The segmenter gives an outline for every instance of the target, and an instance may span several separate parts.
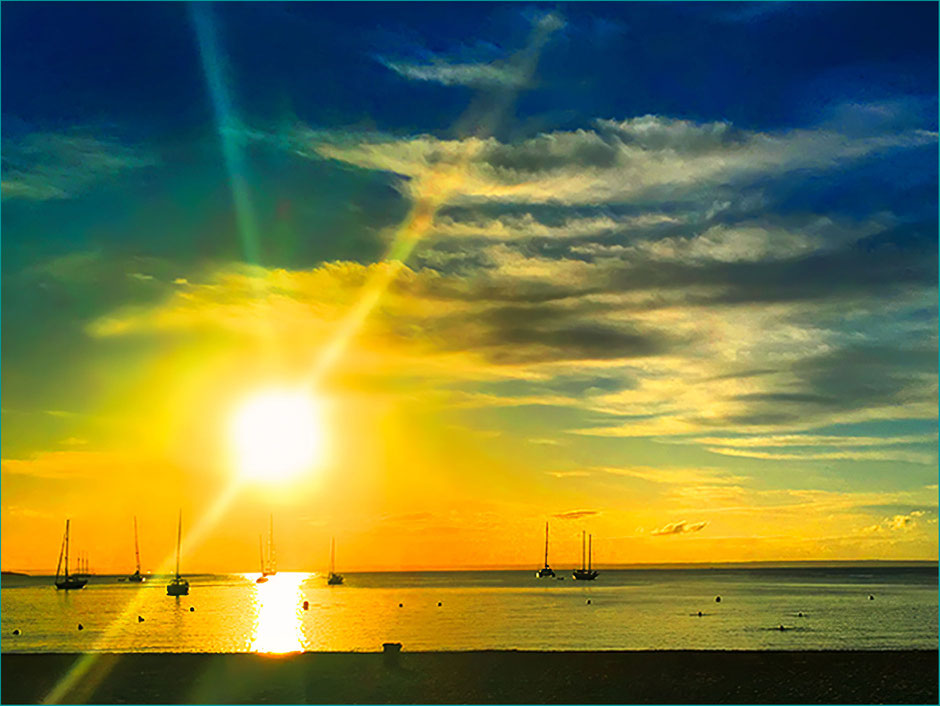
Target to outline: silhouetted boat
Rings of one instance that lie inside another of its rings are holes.
[[[67,519],[64,537],[56,572],[55,585],[57,589],[64,590],[79,589],[84,587],[87,583],[87,579],[79,576],[70,576],[69,571],[69,540],[70,520]],[[64,558],[64,572],[60,577],[63,567],[63,556]]]
[[[343,583],[344,579],[343,575],[335,573],[335,538],[331,538],[331,557],[330,570],[327,581],[328,585],[339,585]]]
[[[178,528],[178,535],[175,578],[166,586],[167,595],[174,596],[188,595],[189,587],[189,582],[181,577],[179,568],[180,562],[181,540],[181,512],[180,510]]]
[[[551,577],[555,577],[555,572],[550,567],[548,561],[548,552],[549,530],[548,522],[546,522],[545,529],[545,540],[544,567],[537,571],[536,576],[540,578]]]
[[[262,535],[259,535],[259,543],[260,565],[263,574],[256,579],[256,583],[264,583],[268,581],[267,576],[265,572],[265,566],[263,546],[263,540]]]
[[[585,534],[582,530],[582,565],[580,569],[575,569],[572,574],[572,577],[577,580],[595,580],[599,573],[591,568],[592,553],[591,548],[591,535],[588,535],[587,565],[585,565]]]
[[[135,557],[136,563],[136,568],[135,573],[128,577],[127,580],[131,582],[141,583],[145,581],[145,577],[141,575],[141,569],[139,553],[138,530],[136,517],[135,515],[134,520]]]

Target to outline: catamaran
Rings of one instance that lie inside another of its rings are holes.
[[[55,585],[57,589],[66,590],[83,588],[87,584],[87,579],[79,576],[69,576],[69,538],[70,520],[67,518],[64,537],[56,572]],[[63,555],[64,557],[64,574],[60,577],[60,573],[63,568]]]
[[[141,583],[145,581],[145,577],[141,575],[141,568],[139,552],[138,531],[136,515],[134,521],[135,554],[136,564],[136,569],[133,575],[127,577],[127,581]]]
[[[187,580],[181,578],[179,569],[180,561],[181,533],[181,512],[180,510],[178,528],[178,537],[176,563],[176,569],[175,578],[166,586],[167,595],[174,596],[188,595],[189,588],[189,584]]]
[[[592,535],[588,535],[587,565],[585,567],[585,534],[582,530],[582,564],[580,569],[575,569],[572,574],[572,577],[577,580],[594,580],[598,577],[598,572],[592,569],[591,564],[592,559],[591,542]]]
[[[542,578],[549,577],[555,577],[555,572],[550,567],[548,561],[548,551],[549,529],[548,522],[546,522],[545,529],[545,543],[544,566],[536,572],[536,577]]]
[[[335,573],[335,538],[331,538],[331,557],[330,570],[327,581],[328,585],[339,585],[343,583],[344,579],[343,575]]]

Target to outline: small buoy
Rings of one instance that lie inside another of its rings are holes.
[[[805,617],[804,616],[802,612],[799,612],[798,615],[798,617],[803,618],[801,617]]]
[[[138,622],[144,622],[144,618],[143,617],[139,615],[138,618]]]
[[[84,629],[83,625],[80,622],[78,625],[78,630],[80,631]]]
[[[869,600],[874,600],[874,596],[873,595],[869,595]]]
[[[721,602],[721,598],[720,596],[716,596],[715,601],[716,603],[720,603]]]
[[[402,608],[403,606],[403,604],[401,603],[399,603],[399,608]]]
[[[20,635],[20,630],[18,629],[14,629],[12,632],[13,635]]]
[[[781,631],[784,631],[786,628],[781,624],[778,629]]]
[[[309,602],[305,600],[303,603],[303,610],[308,610],[309,606]]]
[[[442,605],[442,602],[438,602],[437,605],[439,607],[443,606]]]
[[[192,605],[189,610],[191,611],[189,612],[195,612],[195,609]]]
[[[591,605],[591,600],[589,599],[587,599],[586,603],[587,605]]]
[[[698,611],[697,615],[699,616],[697,617],[702,617],[703,615],[704,614],[700,611]]]

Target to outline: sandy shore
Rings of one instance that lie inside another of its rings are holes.
[[[247,654],[154,654],[96,655],[77,688],[64,696],[67,703],[686,703],[938,703],[938,651],[830,652],[663,651],[659,652],[494,652],[402,653],[397,667],[385,665],[382,654],[310,653],[276,657]],[[6,655],[2,656],[2,703],[39,703],[63,676],[82,659],[81,655]]]

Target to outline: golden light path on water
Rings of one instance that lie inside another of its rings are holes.
[[[455,164],[435,166],[417,182],[412,208],[396,231],[384,260],[384,264],[364,286],[359,299],[342,321],[336,334],[325,344],[311,367],[305,386],[315,388],[324,374],[342,354],[401,269],[418,242],[431,231],[436,214],[462,187],[467,177],[467,169],[479,147],[467,148]],[[89,701],[95,687],[110,673],[113,663],[103,664],[98,661],[98,653],[85,653],[45,697],[44,703],[76,702]],[[201,56],[213,101],[223,97],[221,75],[211,17],[198,5],[194,15]],[[535,23],[528,46],[509,61],[528,79],[532,76],[541,49],[549,37],[563,23],[554,15],[548,14]],[[246,189],[232,167],[240,165],[231,156],[241,159],[237,153],[226,153],[227,166],[233,175],[233,194],[235,198],[240,233],[249,261],[257,244]],[[476,138],[486,138],[522,87],[504,91],[493,107],[483,113],[473,114],[472,108],[458,126],[464,129],[471,120]],[[189,548],[196,546],[208,530],[217,523],[241,488],[240,479],[234,479],[188,536],[184,547]],[[279,613],[266,621],[283,627],[266,632],[265,621],[259,617],[258,628],[265,635],[280,636],[262,638],[272,644],[288,645],[285,638],[286,622]],[[141,602],[138,595],[124,610],[121,620],[134,616]],[[174,556],[161,563],[161,574],[173,565]],[[285,652],[301,649],[299,638],[292,645]],[[119,621],[104,633],[109,637],[117,628]],[[217,117],[222,124],[227,117],[223,115]],[[289,590],[278,585],[275,590]]]
[[[309,575],[304,573],[278,573],[263,583],[254,583],[252,594],[252,607],[255,612],[250,651],[259,653],[280,654],[303,651],[302,612],[302,597],[301,584]],[[254,582],[261,574],[245,574],[246,578]]]

